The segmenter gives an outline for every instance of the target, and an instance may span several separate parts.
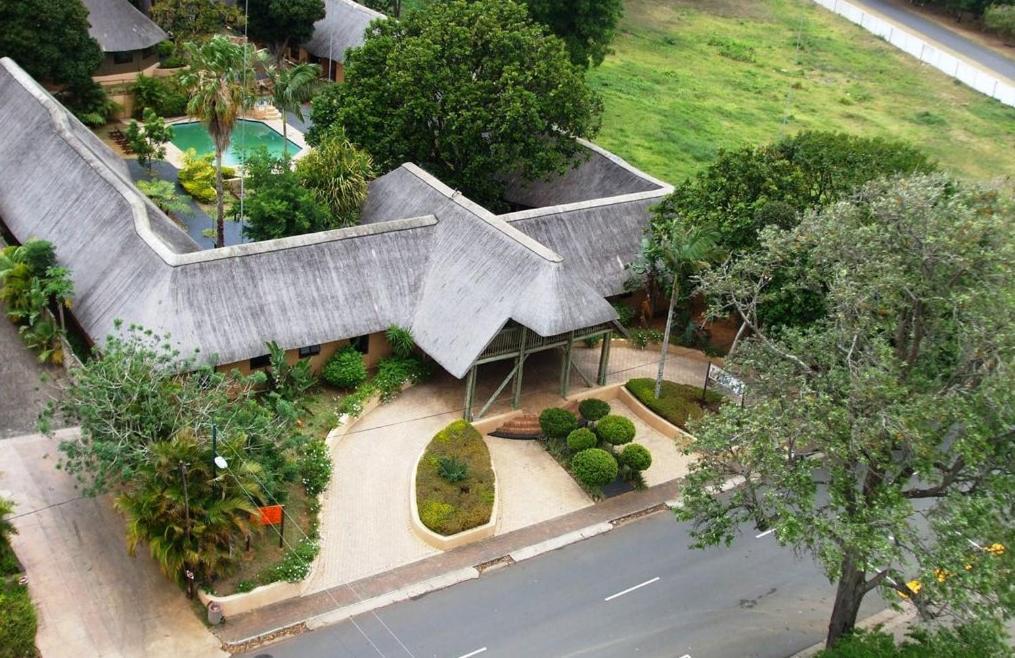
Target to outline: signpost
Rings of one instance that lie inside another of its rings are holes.
[[[710,385],[718,391],[739,401],[742,408],[745,402],[746,386],[743,382],[727,371],[709,362],[709,366],[706,375],[702,393],[703,400]]]
[[[279,547],[283,548],[284,538],[285,514],[283,505],[271,505],[258,508],[259,514],[259,521],[261,525],[266,525],[279,526]]]

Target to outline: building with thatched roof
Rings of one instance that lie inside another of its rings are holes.
[[[520,210],[498,216],[453,190],[410,162],[371,182],[361,226],[204,251],[134,187],[120,159],[10,59],[0,59],[0,220],[9,239],[19,242],[35,237],[53,242],[59,262],[70,269],[74,282],[74,316],[85,333],[98,342],[121,320],[170,334],[185,352],[198,350],[224,367],[254,368],[264,363],[265,342],[273,340],[296,356],[310,356],[318,366],[342,345],[353,341],[373,363],[389,349],[382,333],[392,324],[410,328],[418,346],[453,376],[467,378],[471,392],[479,364],[512,358],[520,369],[528,352],[559,348],[568,360],[574,341],[612,331],[617,315],[608,298],[624,293],[625,266],[636,257],[650,207],[673,189],[590,144],[587,160],[555,181],[511,185],[507,197]],[[600,378],[605,378],[609,341],[603,341]]]
[[[127,0],[80,0],[88,11],[89,33],[98,43],[104,54],[104,60],[95,76],[103,76],[136,73],[149,69],[158,63],[156,44],[168,39],[168,35],[156,24]]]
[[[292,54],[297,60],[320,64],[323,74],[333,81],[340,82],[344,80],[344,70],[345,54],[348,49],[362,45],[368,27],[374,20],[387,18],[384,14],[349,0],[324,0],[326,13],[324,18],[315,23],[313,35],[309,41],[294,50]]]

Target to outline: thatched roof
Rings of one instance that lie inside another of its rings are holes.
[[[35,236],[53,242],[60,263],[70,268],[75,286],[74,313],[84,330],[97,341],[113,330],[117,318],[170,334],[185,352],[196,348],[225,364],[264,354],[268,339],[288,349],[372,333],[396,324],[411,328],[420,347],[454,375],[462,377],[475,358],[510,319],[546,337],[608,321],[616,316],[604,297],[622,291],[622,261],[632,257],[647,219],[646,206],[670,190],[664,185],[603,200],[590,200],[498,217],[450,189],[413,164],[406,164],[372,183],[361,226],[289,238],[203,251],[136,189],[122,167],[123,162],[10,59],[0,59],[0,219],[20,242]]]
[[[363,44],[367,28],[372,21],[379,18],[387,18],[384,14],[368,8],[350,0],[325,0],[326,16],[314,24],[314,35],[302,46],[306,51],[318,57],[330,59],[344,63],[346,50]]]
[[[116,52],[140,50],[148,48],[168,39],[168,35],[156,24],[135,7],[127,0],[81,0],[88,12],[88,20],[90,24],[89,34],[97,41],[104,52]],[[73,52],[66,55],[73,58]]]

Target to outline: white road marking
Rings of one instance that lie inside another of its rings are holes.
[[[487,647],[483,647],[481,648],[466,654],[459,657],[461,658],[469,658],[477,655],[487,651]]]
[[[759,539],[764,537],[774,532],[775,528],[772,528],[768,530],[757,535],[756,534],[756,539]]]
[[[660,577],[656,577],[654,578],[634,586],[612,595],[605,598],[604,601],[609,601],[619,597],[643,587],[656,582],[660,580]]]
[[[690,654],[685,654],[680,658],[692,658]]]

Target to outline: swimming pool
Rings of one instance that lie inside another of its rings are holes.
[[[244,153],[262,146],[267,148],[268,152],[275,156],[282,156],[285,140],[282,135],[261,121],[251,120],[239,120],[233,128],[229,148],[223,155],[223,164],[230,166],[243,165]],[[193,148],[198,154],[215,153],[214,144],[204,125],[198,121],[172,124],[173,132],[172,143],[182,151]],[[302,149],[289,139],[288,153],[292,157]]]

